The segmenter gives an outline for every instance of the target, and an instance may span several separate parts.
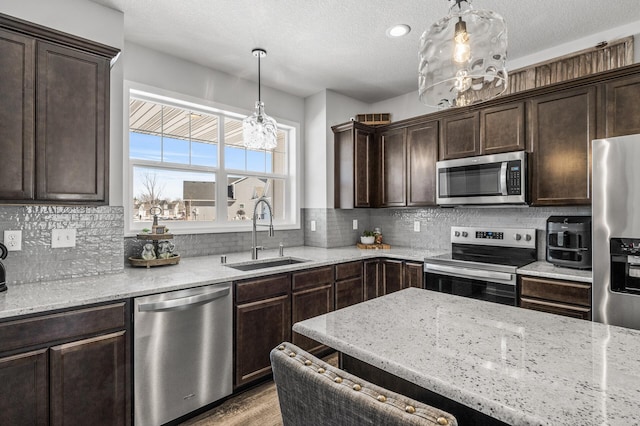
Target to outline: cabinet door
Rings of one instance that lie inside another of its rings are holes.
[[[385,295],[405,288],[404,282],[403,261],[399,260],[385,259],[381,261],[381,266],[382,270],[381,274],[383,282],[382,281],[383,294]]]
[[[380,261],[376,259],[377,260],[370,260],[364,261],[363,271],[364,275],[364,300],[369,300],[382,295],[381,290],[380,292],[381,287],[380,270]]]
[[[381,162],[380,185],[380,205],[384,207],[401,206],[406,206],[406,176],[405,172],[406,158],[406,129],[397,129],[380,133],[380,154]]]
[[[47,354],[47,349],[42,350],[25,353],[0,359],[0,412],[0,425],[49,425],[49,394]]]
[[[107,187],[108,141],[109,89],[108,84],[109,62],[106,58],[43,42],[37,42],[36,136],[36,196],[39,200],[58,201],[106,202],[108,194]]]
[[[461,114],[441,119],[440,156],[441,160],[467,157],[480,154],[479,131],[479,121],[477,112]]]
[[[480,146],[482,154],[491,154],[522,150],[526,148],[525,121],[525,109],[523,101],[518,103],[503,105],[485,109],[480,111]]]
[[[334,207],[339,208],[372,207],[374,194],[376,190],[374,177],[375,164],[373,156],[374,148],[374,131],[366,126],[354,122],[333,127],[334,137]]]
[[[613,137],[640,133],[640,104],[637,99],[640,99],[640,76],[634,74],[634,76],[607,83],[605,86],[605,105],[606,109],[605,116],[605,132],[604,137]]]
[[[125,369],[128,361],[125,353],[126,340],[125,331],[119,332],[52,347],[50,359],[51,365],[51,425],[76,424],[109,425],[124,425],[129,423],[126,400],[127,387]]]
[[[436,174],[435,167],[438,156],[438,143],[439,137],[437,120],[407,128],[407,149],[408,153],[407,164],[407,206],[432,206],[436,204]]]
[[[324,285],[318,286],[302,291],[292,292],[292,324],[310,318],[327,313],[333,310],[333,302],[334,296],[332,282]],[[327,347],[318,342],[300,334],[293,332],[292,343],[309,352],[314,353],[318,353]]]
[[[280,296],[236,306],[235,313],[236,324],[235,347],[235,387],[248,384],[258,379],[268,376],[271,372],[269,353],[278,344],[291,339],[291,309],[290,294]]]
[[[596,87],[586,87],[543,96],[530,101],[529,116],[529,129],[533,156],[531,177],[532,205],[569,205],[590,204],[591,184],[591,142],[596,136],[596,110],[595,106],[596,94]]]
[[[591,320],[591,309],[586,307],[564,304],[557,302],[533,299],[522,297],[520,301],[520,305],[522,308],[534,310],[580,319]]]
[[[424,271],[423,267],[423,263],[419,262],[405,262],[404,269],[404,286],[409,287],[424,288],[423,281]]]
[[[364,301],[364,282],[362,277],[349,279],[335,282],[335,301],[336,309],[339,309],[359,303]]]
[[[22,200],[33,199],[34,139],[34,54],[35,39],[0,29],[0,93],[2,97],[0,104],[0,151],[2,159],[0,170],[0,200]]]

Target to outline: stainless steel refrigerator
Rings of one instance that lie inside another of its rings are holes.
[[[634,135],[594,140],[592,149],[593,167],[593,286],[592,290],[593,304],[593,321],[636,329],[640,329],[640,134]]]

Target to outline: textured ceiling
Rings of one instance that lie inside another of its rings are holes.
[[[92,0],[98,3],[124,12],[126,40],[250,80],[257,81],[257,63],[250,50],[260,46],[268,51],[268,56],[262,62],[262,84],[305,98],[326,88],[365,102],[375,102],[417,90],[418,45],[421,34],[434,22],[447,14],[450,2],[443,0],[179,0]],[[596,33],[640,21],[640,0],[475,0],[472,5],[477,9],[491,9],[501,14],[507,22],[509,39],[508,56],[512,60]],[[396,22],[411,25],[412,32],[403,38],[389,39],[384,31]]]

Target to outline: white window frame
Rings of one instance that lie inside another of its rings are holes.
[[[252,221],[227,221],[227,187],[226,183],[228,175],[238,175],[250,177],[283,179],[285,187],[285,220],[274,218],[274,226],[278,229],[300,229],[301,177],[299,173],[301,161],[300,154],[300,124],[274,116],[280,129],[286,132],[287,141],[285,174],[259,173],[250,171],[224,168],[224,116],[241,120],[253,112],[220,104],[130,82],[125,82],[125,95],[123,149],[123,202],[125,216],[125,236],[135,236],[144,228],[151,228],[151,222],[133,222],[133,171],[135,166],[153,167],[172,170],[216,173],[216,219],[212,221],[159,221],[169,227],[172,234],[184,234],[252,232]],[[219,116],[217,150],[218,148],[218,167],[184,165],[158,162],[148,160],[130,159],[129,128],[129,103],[131,98],[139,99],[185,109],[195,112]],[[250,216],[253,211],[246,211]]]

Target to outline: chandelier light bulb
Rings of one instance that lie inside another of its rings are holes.
[[[470,59],[471,53],[471,49],[469,41],[469,35],[466,30],[466,24],[460,16],[458,21],[455,26],[454,45],[454,52],[453,57],[455,62],[462,63],[466,62]]]

